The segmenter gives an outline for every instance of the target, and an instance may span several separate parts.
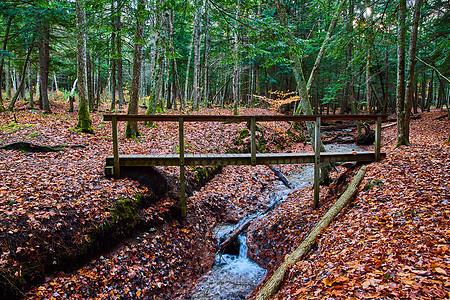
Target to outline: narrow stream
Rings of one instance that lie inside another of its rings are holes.
[[[215,258],[215,264],[212,269],[201,278],[197,284],[194,291],[190,294],[190,299],[228,299],[232,300],[237,299],[245,299],[266,276],[267,271],[251,260],[247,256],[246,232],[238,236],[239,248],[239,253],[234,254],[217,254]],[[313,185],[314,172],[314,168],[312,164],[308,164],[300,167],[290,174],[286,176],[289,180],[294,190],[308,188]],[[278,206],[286,199],[292,190],[288,188],[280,181],[273,191],[270,195],[270,205]],[[240,223],[232,225],[227,224],[216,226],[216,239],[219,241],[230,232],[240,225]],[[353,144],[343,145],[336,145],[333,144],[325,146],[328,151],[365,151],[358,146]],[[257,218],[262,217],[261,213]]]

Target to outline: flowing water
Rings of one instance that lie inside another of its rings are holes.
[[[238,236],[239,249],[239,253],[235,255],[229,254],[217,254],[215,258],[215,264],[211,270],[200,279],[190,297],[190,299],[245,299],[266,276],[267,271],[251,260],[247,256],[247,250],[246,237],[245,232]],[[313,185],[314,171],[313,164],[308,164],[300,167],[287,176],[294,190],[308,188]],[[270,206],[277,206],[286,199],[292,190],[288,188],[280,181],[270,196]],[[336,145],[332,144],[326,146],[327,151],[363,151],[365,150],[353,144],[345,145]],[[219,241],[241,224],[240,223],[232,225],[221,225],[216,228],[216,238]],[[257,218],[262,216],[260,211],[257,216]]]

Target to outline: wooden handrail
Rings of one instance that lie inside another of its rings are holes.
[[[379,118],[386,119],[388,115],[371,114],[363,115],[287,115],[241,115],[237,116],[231,115],[139,115],[117,114],[104,114],[104,121],[112,121],[113,117],[117,118],[117,121],[167,121],[178,122],[180,117],[183,117],[184,122],[247,122],[254,118],[256,122],[277,121],[315,121],[318,116],[323,120],[376,120]]]

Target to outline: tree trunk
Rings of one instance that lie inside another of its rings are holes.
[[[138,0],[136,15],[136,24],[134,46],[133,73],[132,79],[130,99],[128,109],[128,114],[138,114],[138,102],[139,98],[140,82],[142,62],[143,34],[144,22],[145,4],[144,0]],[[139,136],[138,125],[136,121],[128,121],[127,124],[125,135],[128,138],[132,137]]]
[[[405,60],[405,39],[406,27],[405,23],[406,15],[406,0],[399,0],[398,27],[397,52],[397,90],[396,94],[397,102],[397,146],[404,145],[408,145],[409,141],[405,135],[405,128],[404,130],[405,122]]]
[[[7,44],[8,44],[9,34],[13,18],[13,16],[8,17],[8,21],[6,27],[5,35],[3,43],[2,50],[4,52],[6,52]],[[5,109],[3,102],[2,94],[1,90],[1,85],[3,73],[4,65],[4,57],[2,56],[0,63],[0,112],[3,112]],[[5,81],[7,80],[7,76],[5,76]],[[8,84],[5,85],[8,86]]]
[[[87,79],[86,56],[86,24],[85,17],[84,0],[76,0],[76,21],[77,43],[77,76],[78,80],[77,85],[77,91],[79,99],[78,118],[78,122],[77,126],[82,132],[94,134],[89,111],[89,105],[87,92]]]
[[[39,20],[38,27],[40,29],[41,33],[38,40],[39,46],[39,57],[40,79],[40,98],[42,102],[42,109],[45,114],[51,113],[50,104],[48,96],[48,83],[50,51],[49,43],[50,33],[50,29],[47,21],[42,19],[42,16],[39,16]]]
[[[39,91],[40,85],[40,81],[39,66],[36,72],[36,81],[35,90],[37,95],[36,95],[38,100],[38,104],[39,106],[41,105],[40,102],[40,89]]]
[[[111,43],[110,41],[111,53],[110,61],[111,67],[110,81],[111,89],[111,102],[110,111],[114,111],[116,106],[116,52],[115,50],[117,45],[116,44],[116,29],[114,25],[115,24],[113,20],[112,20],[113,24],[113,28],[111,36]],[[115,2],[116,1],[112,0],[111,7],[111,19],[112,19],[115,12]]]
[[[235,21],[233,33],[233,58],[234,62],[233,75],[232,87],[233,86],[233,112],[236,116],[238,113],[238,109],[240,98],[240,79],[239,56],[238,50],[239,46],[238,23],[240,11],[239,6],[239,0],[237,6],[235,17]]]
[[[371,75],[372,53],[372,32],[371,28],[372,24],[372,13],[368,10],[370,10],[370,1],[366,1],[366,10],[364,14],[366,18],[366,26],[367,26],[365,34],[366,59],[365,74],[365,85],[366,93],[365,97],[369,113],[373,112],[371,108],[372,106],[372,101],[371,97],[372,93],[371,86]]]
[[[28,49],[27,56],[23,66],[19,87],[16,90],[15,94],[11,100],[9,105],[8,108],[9,111],[13,111],[15,103],[22,91],[23,85],[24,87],[26,74],[28,64],[34,44],[34,39],[33,39]]]
[[[7,99],[11,99],[12,95],[11,94],[11,84],[10,67],[10,62],[8,61],[7,67],[5,68],[5,72],[6,90],[6,97]]]
[[[87,88],[87,96],[88,100],[89,110],[92,111],[94,102],[93,95],[93,88],[92,81],[93,83],[92,72],[92,58],[90,53],[88,51],[86,54],[86,72],[87,78],[86,76]]]
[[[100,103],[101,91],[101,61],[99,56],[98,58],[97,72],[96,91],[96,96],[94,110],[98,111]]]
[[[422,73],[421,87],[420,96],[421,94],[420,99],[419,105],[422,113],[423,112],[424,112],[426,101],[426,70],[424,69]]]
[[[201,95],[200,81],[201,45],[201,29],[202,9],[202,5],[196,4],[198,5],[194,21],[194,26],[193,30],[194,38],[194,58],[193,81],[193,88],[192,93],[193,109],[196,110],[199,108],[199,99]]]
[[[209,73],[209,60],[211,48],[211,39],[209,31],[210,19],[208,9],[208,2],[204,0],[204,13],[205,17],[204,38],[204,45],[205,51],[204,49],[203,70],[203,100],[205,108],[209,105],[209,80],[210,82]]]
[[[187,64],[186,69],[186,73],[184,89],[183,101],[184,106],[186,105],[187,101],[189,98],[189,92],[188,88],[189,84],[189,80],[190,68],[194,44],[195,34],[193,33],[191,38],[191,42],[189,48],[189,52]]]
[[[55,92],[59,90],[58,84],[57,81],[56,73],[55,72],[53,76],[54,82]]]
[[[386,46],[387,50],[385,56],[385,67],[386,71],[385,72],[385,96],[383,100],[383,103],[382,114],[386,114],[387,112],[387,106],[389,101],[390,95],[390,86],[389,81],[390,83],[389,70],[389,60],[390,50],[389,39],[386,40],[388,41]]]
[[[30,96],[29,107],[31,109],[34,109],[34,101],[35,87],[33,84],[33,73],[34,72],[30,71],[30,67],[29,64],[27,69],[28,75],[29,92]]]
[[[427,96],[426,101],[425,109],[429,112],[430,110],[431,105],[433,100],[434,88],[434,70],[432,70],[430,79],[429,83]]]
[[[73,102],[74,102],[73,97],[76,87],[77,87],[78,77],[77,77],[74,82],[69,96],[67,100],[68,101],[70,105],[69,108],[69,112],[73,112],[74,111],[74,107]]]
[[[402,118],[397,121],[399,122],[401,121],[405,123],[399,126],[398,127],[397,142],[397,146],[402,145],[409,145],[410,123],[411,112],[412,104],[412,100],[414,89],[414,69],[416,62],[416,55],[418,30],[418,26],[420,15],[420,9],[422,0],[417,0],[415,5],[414,12],[413,22],[411,26],[410,47],[409,46],[408,72],[404,102],[403,107],[404,111],[398,111],[398,115],[403,114]]]
[[[123,69],[122,48],[121,27],[122,27],[121,16],[121,0],[119,0],[117,4],[118,6],[117,11],[117,15],[116,20],[115,29],[117,33],[116,35],[116,39],[117,45],[116,44],[117,56],[116,62],[117,66],[117,85],[119,100],[119,107],[120,107],[125,104],[124,94],[123,87]]]

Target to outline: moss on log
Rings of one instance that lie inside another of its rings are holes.
[[[59,147],[60,146],[56,146],[36,145],[31,143],[20,141],[22,142],[16,142],[2,146],[1,145],[0,149],[9,150],[18,150],[24,152],[58,152],[64,150]]]

